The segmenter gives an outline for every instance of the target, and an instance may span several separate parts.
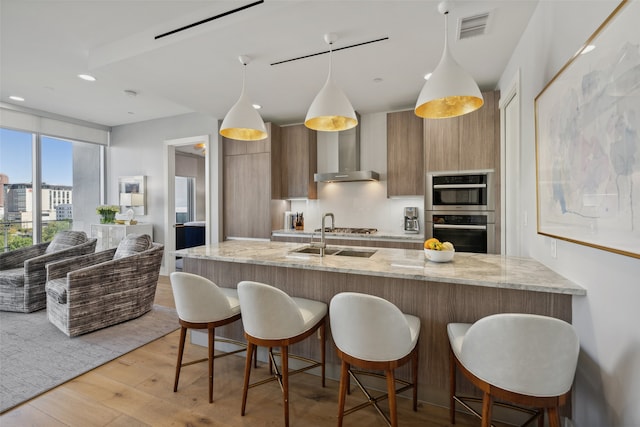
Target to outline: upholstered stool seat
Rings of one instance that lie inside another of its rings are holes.
[[[398,425],[397,414],[396,393],[413,388],[413,410],[417,410],[418,344],[420,329],[420,318],[402,313],[393,303],[376,296],[350,292],[344,292],[334,296],[330,303],[330,315],[331,331],[337,350],[338,356],[342,359],[339,395],[338,426],[342,425],[344,416],[355,411],[371,405],[384,417],[388,424],[394,427]],[[374,398],[358,379],[358,374],[371,374],[371,370],[384,371],[387,385],[387,393]],[[352,377],[367,398],[366,402],[345,411],[346,394],[350,384]],[[410,361],[412,365],[412,382],[396,379],[394,370]],[[389,417],[384,413],[377,402],[389,398]],[[352,367],[369,370],[369,372],[358,371]],[[398,383],[403,385],[396,389]]]
[[[241,352],[246,350],[246,345],[237,341],[220,338],[215,339],[215,328],[235,322],[241,318],[240,306],[237,291],[233,289],[220,287],[206,278],[193,274],[181,272],[173,272],[170,277],[175,303],[181,327],[180,338],[174,385],[174,392],[177,391],[181,367],[208,361],[209,375],[209,402],[213,403],[213,385],[214,359]],[[182,364],[187,329],[208,329],[208,358],[196,360]],[[228,342],[243,347],[239,349],[214,356],[214,341]]]
[[[510,313],[493,315],[481,319],[473,324],[461,323],[451,323],[447,327],[450,344],[450,422],[455,424],[455,402],[459,403],[476,415],[482,418],[482,427],[491,426],[492,406],[495,398],[502,405],[528,412],[532,415],[525,424],[538,417],[538,425],[543,425],[544,408],[548,411],[550,427],[560,427],[559,409],[568,399],[575,372],[579,350],[579,341],[573,326],[559,319],[539,315]],[[483,393],[481,414],[469,406],[468,401],[480,400],[456,394],[456,367]],[[517,407],[512,404],[522,405],[528,408]]]
[[[289,426],[289,375],[320,367],[322,386],[325,387],[325,326],[328,306],[322,302],[301,298],[291,297],[281,290],[266,284],[248,281],[243,281],[238,284],[238,294],[243,315],[243,324],[247,341],[247,349],[241,414],[245,416],[248,388],[277,380],[282,387],[285,426]],[[270,367],[276,372],[273,377],[250,384],[251,360],[257,346],[267,347],[270,360]],[[319,330],[321,362],[297,356],[289,355],[288,346],[314,335]],[[289,372],[289,356],[309,362],[305,367]],[[273,347],[281,347],[281,371],[277,366],[273,351]]]

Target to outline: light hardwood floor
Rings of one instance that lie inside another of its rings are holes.
[[[217,359],[215,363],[214,392],[214,403],[209,404],[207,397],[207,364],[193,365],[182,369],[178,393],[172,392],[179,333],[176,331],[120,357],[31,400],[0,416],[1,427],[18,426],[210,426],[279,426],[283,424],[281,391],[275,382],[249,390],[246,415],[240,417],[244,357],[234,356]],[[318,377],[308,374],[299,374],[290,378],[290,414],[292,426],[336,426],[338,383],[327,379],[327,386],[322,388]],[[400,426],[449,426],[447,409],[420,403],[417,413],[412,411],[410,399],[400,398],[398,402]],[[369,426],[385,426],[384,422],[372,407],[345,416],[344,427]],[[156,295],[156,304],[175,307],[168,278],[161,276]],[[186,344],[185,361],[206,356],[206,348]],[[480,426],[479,419],[458,413],[456,427]],[[354,402],[359,402],[362,396],[359,391],[353,391],[347,401],[347,407]],[[262,363],[252,376],[252,381],[269,372]]]

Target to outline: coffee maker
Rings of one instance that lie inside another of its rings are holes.
[[[419,233],[420,229],[419,225],[418,212],[418,207],[404,207],[404,223],[403,228],[405,233]]]

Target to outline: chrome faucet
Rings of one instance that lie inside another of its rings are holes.
[[[319,247],[320,251],[320,256],[324,258],[326,245],[325,238],[325,220],[328,215],[331,219],[331,230],[335,229],[334,228],[335,222],[333,213],[326,213],[322,215],[321,232],[321,236],[320,243],[312,243],[312,246]]]

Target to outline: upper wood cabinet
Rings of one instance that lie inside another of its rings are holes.
[[[314,175],[317,171],[317,132],[312,130],[301,124],[302,125],[285,126],[280,128],[281,152],[281,170],[282,190],[283,198],[300,198],[317,199],[317,183],[314,182]]]
[[[387,197],[402,196],[424,195],[423,134],[423,120],[415,115],[413,110],[387,113]]]
[[[498,108],[499,94],[498,90],[490,92],[483,92],[484,104],[479,110],[459,117],[446,119],[424,119],[424,144],[425,167],[426,171],[451,171],[481,169],[499,169],[499,112]]]
[[[269,135],[266,139],[258,141],[240,141],[223,138],[224,175],[223,192],[224,205],[223,209],[224,239],[231,237],[270,238],[272,227],[272,218],[282,218],[280,211],[274,210],[271,200],[281,198],[282,184],[280,169],[281,156],[280,135],[280,127],[266,122],[267,130]]]

